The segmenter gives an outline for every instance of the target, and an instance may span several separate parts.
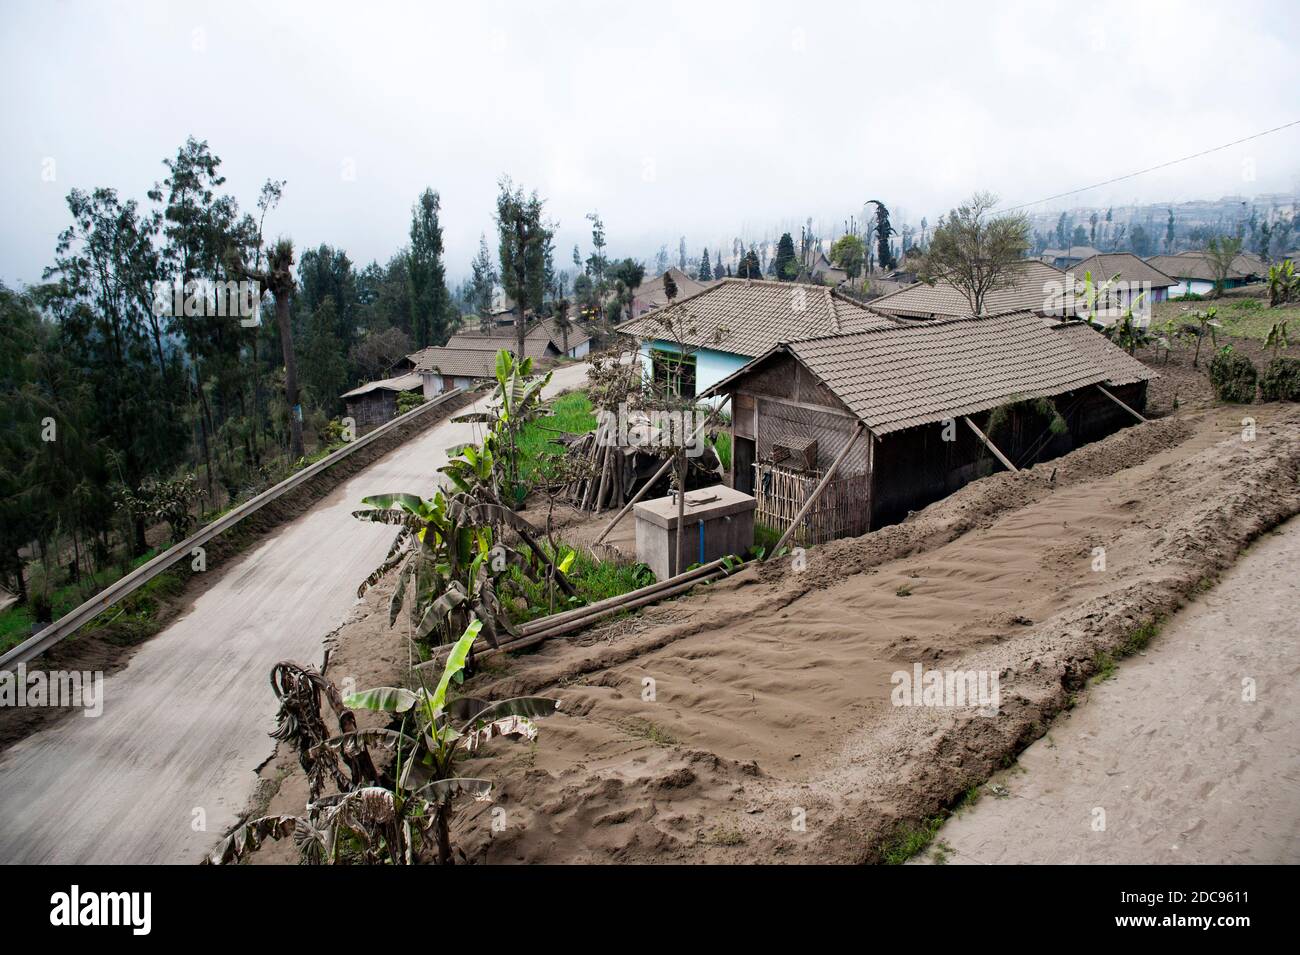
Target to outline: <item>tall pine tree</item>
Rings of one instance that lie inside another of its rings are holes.
[[[427,188],[413,206],[408,267],[410,282],[411,331],[416,348],[422,348],[432,344],[443,345],[449,336],[451,320],[451,299],[447,288],[442,229],[440,225],[440,198],[437,192]]]

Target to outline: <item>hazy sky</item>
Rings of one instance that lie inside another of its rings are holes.
[[[1008,206],[1096,182],[1300,119],[1300,35],[1294,2],[946,3],[763,2],[515,3],[58,3],[5,1],[0,9],[0,89],[4,134],[0,162],[0,280],[37,281],[67,220],[67,191],[108,185],[140,200],[188,134],[205,139],[223,160],[229,189],[249,209],[267,177],[288,179],[285,199],[268,226],[304,247],[328,241],[360,263],[386,258],[406,240],[411,204],[426,185],[441,192],[450,272],[464,275],[481,231],[491,231],[497,177],[506,174],[546,197],[566,265],[575,240],[587,247],[586,211],[600,210],[613,254],[646,257],[685,234],[692,254],[738,234],[752,238],[810,216],[829,227],[878,197],[913,221],[936,215],[976,189],[992,189]],[[1300,190],[1300,126],[1254,142],[1053,205],[1060,207]]]

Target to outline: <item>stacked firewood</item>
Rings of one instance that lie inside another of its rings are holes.
[[[596,511],[623,507],[636,493],[644,482],[655,477],[666,457],[678,450],[662,441],[658,429],[652,426],[648,414],[632,412],[626,435],[631,439],[626,441],[612,430],[616,425],[614,415],[599,415],[597,429],[568,439],[566,473],[572,477],[565,490],[567,499],[582,510]],[[687,489],[716,484],[721,478],[720,463],[711,446],[706,444],[701,454],[687,457]],[[662,493],[666,493],[673,481],[674,467],[658,481],[663,484]]]

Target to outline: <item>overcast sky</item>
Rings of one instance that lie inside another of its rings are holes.
[[[1300,35],[1294,2],[944,3],[763,2],[517,3],[63,3],[5,1],[0,11],[0,82],[4,132],[0,163],[0,278],[9,283],[37,281],[68,218],[64,198],[70,189],[109,186],[140,200],[188,134],[206,140],[222,159],[230,191],[249,209],[268,176],[289,181],[268,229],[306,247],[325,242],[344,248],[358,264],[387,257],[406,240],[411,204],[426,185],[441,192],[450,273],[464,275],[482,230],[491,233],[497,179],[504,173],[546,198],[566,264],[574,241],[588,242],[585,212],[600,210],[614,254],[647,258],[685,234],[692,255],[738,234],[753,239],[811,216],[828,228],[877,197],[914,222],[936,216],[975,189],[992,189],[1009,206],[1103,180],[1300,119]],[[1299,127],[1053,205],[1058,207],[1300,191]]]

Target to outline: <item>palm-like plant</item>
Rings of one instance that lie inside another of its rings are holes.
[[[1290,259],[1286,259],[1281,264],[1269,266],[1268,284],[1270,307],[1274,307],[1294,301],[1300,300],[1300,278],[1297,274],[1294,262]]]
[[[493,519],[518,518],[506,508],[483,503],[463,491],[449,496],[440,491],[428,499],[404,493],[376,495],[362,499],[371,509],[352,512],[358,519],[393,525],[399,528],[385,560],[358,586],[359,597],[395,568],[401,570],[388,607],[392,627],[413,589],[408,610],[415,640],[443,644],[477,620],[489,644],[497,646],[499,631],[515,634],[497,594],[497,581],[512,564],[527,569],[531,563],[518,551],[497,539]]]
[[[1197,322],[1197,341],[1194,356],[1193,367],[1198,367],[1199,355],[1204,337],[1208,334],[1211,338],[1212,344],[1217,347],[1217,330],[1223,326],[1216,320],[1217,310],[1214,306],[1204,311],[1199,310],[1193,313],[1191,317]]]
[[[525,425],[548,414],[542,402],[543,390],[551,381],[552,372],[532,377],[532,358],[526,357],[520,359],[501,349],[496,356],[495,373],[496,387],[491,398],[489,410],[458,416],[452,421],[481,423],[488,426],[482,445],[491,465],[497,499],[516,507],[526,497],[528,489],[521,484],[518,446],[519,434]],[[444,471],[465,491],[469,487],[456,480],[466,470],[453,462]],[[468,477],[477,479],[477,469],[471,466]]]
[[[453,647],[436,687],[414,691],[399,687],[383,687],[356,693],[339,702],[337,688],[320,674],[282,663],[273,672],[273,680],[295,670],[288,695],[282,698],[282,734],[286,707],[295,714],[292,732],[279,738],[313,739],[324,729],[318,708],[322,694],[337,709],[343,734],[299,749],[304,759],[338,769],[340,761],[370,766],[369,775],[354,775],[351,783],[337,773],[340,793],[322,796],[314,782],[305,815],[279,814],[258,818],[238,828],[204,862],[211,865],[238,862],[259,848],[266,840],[292,837],[305,862],[316,864],[338,863],[349,848],[365,863],[413,864],[431,862],[452,864],[450,825],[455,801],[464,795],[482,801],[490,798],[492,783],[486,779],[455,776],[457,759],[496,736],[533,739],[538,735],[534,720],[556,713],[561,701],[547,698],[525,697],[489,702],[464,697],[448,702],[451,683],[462,672],[481,625],[472,623]],[[356,730],[351,709],[368,709],[401,717],[400,729]],[[387,784],[372,770],[369,747],[380,747],[395,754],[395,784]]]
[[[398,687],[383,687],[348,696],[344,702],[349,707],[387,712],[402,716],[402,741],[397,754],[397,789],[432,811],[425,831],[431,831],[436,841],[438,862],[446,865],[452,861],[449,831],[454,799],[466,794],[480,800],[488,798],[492,784],[489,780],[456,776],[456,763],[461,755],[475,752],[482,744],[496,736],[535,739],[538,732],[533,720],[554,714],[561,704],[558,700],[540,697],[520,697],[494,702],[465,697],[448,702],[447,696],[452,680],[463,671],[479,626],[472,623],[449,653],[438,683],[432,691],[425,685],[417,692]]]
[[[1278,352],[1289,347],[1289,341],[1288,330],[1289,320],[1282,320],[1272,325],[1264,343],[1265,348],[1270,349],[1275,360],[1278,356]]]

